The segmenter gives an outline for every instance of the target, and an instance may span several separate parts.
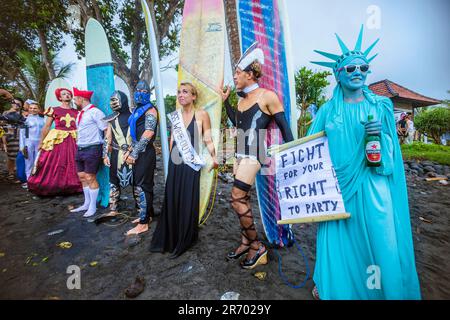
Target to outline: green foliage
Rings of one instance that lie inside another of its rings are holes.
[[[26,98],[32,98],[42,104],[44,103],[47,88],[50,81],[49,75],[45,66],[42,60],[40,52],[33,52],[21,50],[17,53],[17,58],[20,63],[20,79],[17,80],[19,84],[27,89],[23,93]],[[74,64],[70,63],[65,65],[55,60],[55,55],[51,53],[50,58],[53,65],[54,63],[57,77],[64,78],[68,76],[73,68]]]
[[[232,88],[230,94],[229,99],[230,105],[236,108],[237,108],[238,102],[238,97],[235,88]],[[230,127],[230,125],[228,121],[228,116],[226,112],[226,108],[223,106],[222,110],[221,121],[221,128],[226,128]],[[224,90],[225,92],[225,87]]]
[[[416,129],[422,133],[425,133],[431,137],[437,144],[441,144],[440,137],[445,133],[450,131],[450,108],[436,108],[434,109],[425,111],[417,115],[414,119],[414,124]]]
[[[132,57],[126,47],[138,45],[141,49],[137,58],[142,68],[144,61],[150,54],[147,36],[145,21],[140,1],[130,0],[119,1],[115,0],[99,0],[97,3],[100,9],[102,20],[102,25],[105,29],[111,48],[127,64],[131,63]],[[154,3],[156,23],[159,28],[168,24],[168,29],[167,34],[163,38],[159,50],[160,58],[162,59],[172,53],[179,45],[180,18],[185,1],[177,1],[175,8],[171,7],[172,4],[165,0],[155,0]],[[84,48],[84,28],[80,27],[70,31],[75,41],[76,52],[77,52],[79,59],[85,55]],[[168,22],[165,14],[170,10],[177,10],[176,18]],[[138,43],[134,42],[138,39]]]
[[[39,88],[46,85],[42,84],[43,76],[38,69],[39,60],[43,61],[42,44],[39,34],[44,37],[48,52],[46,56],[50,64],[49,68],[56,69],[61,66],[54,66],[54,55],[64,46],[63,35],[68,31],[65,12],[69,4],[68,0],[10,0],[2,2],[2,10],[0,26],[0,64],[0,87],[6,88],[17,95],[32,97],[38,100],[40,94],[36,92],[36,96],[32,93],[33,89],[40,92]],[[32,85],[25,83],[31,81]]]
[[[298,124],[298,134],[299,138],[304,137],[310,124],[311,117],[306,111],[310,104],[315,104],[319,107],[326,102],[325,91],[326,87],[330,84],[327,79],[327,77],[333,74],[328,71],[322,71],[316,72],[303,66],[302,68],[295,73],[295,79],[296,99],[297,105],[301,110],[301,115]]]
[[[402,153],[405,160],[411,160],[413,159],[422,161],[427,160],[439,163],[443,165],[450,165],[450,146],[445,146],[433,144],[425,144],[421,142],[415,142],[410,145],[405,144],[401,145]]]
[[[304,137],[308,131],[312,123],[312,117],[310,113],[308,112],[304,112],[300,117],[298,120],[297,125],[299,133],[299,139],[300,138]],[[301,134],[303,135],[300,136],[300,133]]]
[[[176,106],[177,98],[175,95],[166,95],[166,97],[164,99],[166,114],[168,114],[176,110]]]

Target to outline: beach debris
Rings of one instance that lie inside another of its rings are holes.
[[[98,265],[98,262],[96,261],[94,261],[89,264],[91,265],[89,266],[94,267]]]
[[[8,270],[6,268],[2,270],[2,273],[4,273]]]
[[[264,281],[266,279],[267,273],[265,272],[257,272],[253,275],[259,280]]]
[[[65,249],[70,249],[72,247],[72,243],[70,242],[62,242],[58,244],[59,247]]]
[[[65,231],[63,229],[59,229],[48,233],[48,236],[50,236],[62,233],[63,232]]]
[[[132,236],[127,236],[125,239],[125,243],[129,248],[133,247],[137,245],[141,242],[142,238],[138,235],[130,235]]]
[[[428,182],[433,181],[444,181],[449,179],[446,177],[439,176],[435,176],[435,177],[426,178],[425,180]]]
[[[45,257],[40,261],[43,262],[47,262],[49,258],[50,257]]]
[[[429,224],[434,223],[430,220],[426,219],[422,217],[419,217],[419,220],[424,221],[422,222],[431,223]]]
[[[0,253],[0,257],[4,257],[5,255],[5,253],[1,252]]]
[[[239,298],[240,294],[236,292],[227,292],[225,293],[221,296],[220,300],[239,300]]]
[[[192,270],[193,268],[193,266],[189,264],[187,264],[183,267],[182,272],[185,273],[186,273]]]
[[[442,179],[444,180],[439,180],[439,183],[442,185],[448,185],[448,183],[447,179]]]
[[[33,259],[33,258],[37,256],[37,253],[33,253],[32,255],[27,257],[26,262],[27,266]]]
[[[48,300],[62,300],[57,296],[51,296],[46,299]]]
[[[420,192],[420,194],[424,195],[428,195],[427,194],[426,192]]]
[[[144,291],[145,285],[145,280],[143,277],[137,276],[133,284],[132,284],[127,288],[125,289],[124,294],[129,298],[134,298],[136,297]]]

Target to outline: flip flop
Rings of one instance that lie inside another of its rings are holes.
[[[93,220],[96,225],[102,224],[100,223],[108,222],[115,218],[117,218],[118,213],[116,214],[107,213],[100,216]]]

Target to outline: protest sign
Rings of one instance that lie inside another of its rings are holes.
[[[270,149],[270,155],[275,156],[276,166],[276,188],[281,211],[281,219],[277,224],[287,224],[328,221],[350,218],[350,214],[346,212],[338,181],[330,157],[328,143],[328,137],[322,132]]]

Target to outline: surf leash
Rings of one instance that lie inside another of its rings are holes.
[[[289,282],[289,281],[284,273],[283,274],[282,267],[282,259],[281,255],[278,251],[278,249],[274,248],[274,250],[278,258],[278,271],[281,278],[286,285],[292,288],[297,289],[303,288],[310,277],[310,270],[307,258],[302,249],[295,239],[295,235],[292,230],[293,236],[293,241],[304,260],[306,271],[306,275],[304,280],[299,285],[295,285]]]
[[[116,227],[120,226],[124,224],[130,220],[134,220],[134,219],[138,218],[138,216],[134,217],[124,213],[125,212],[132,212],[127,210],[110,217],[111,217],[111,221],[113,219],[117,219],[120,221],[117,223],[104,222],[100,223],[103,224],[109,227]],[[105,218],[109,218],[109,216],[105,216]]]
[[[200,227],[201,226],[206,223],[206,222],[210,216],[213,210],[215,202],[217,188],[218,180],[218,171],[216,168],[214,178],[214,188],[212,202],[210,199],[211,206],[207,215],[200,223]]]

